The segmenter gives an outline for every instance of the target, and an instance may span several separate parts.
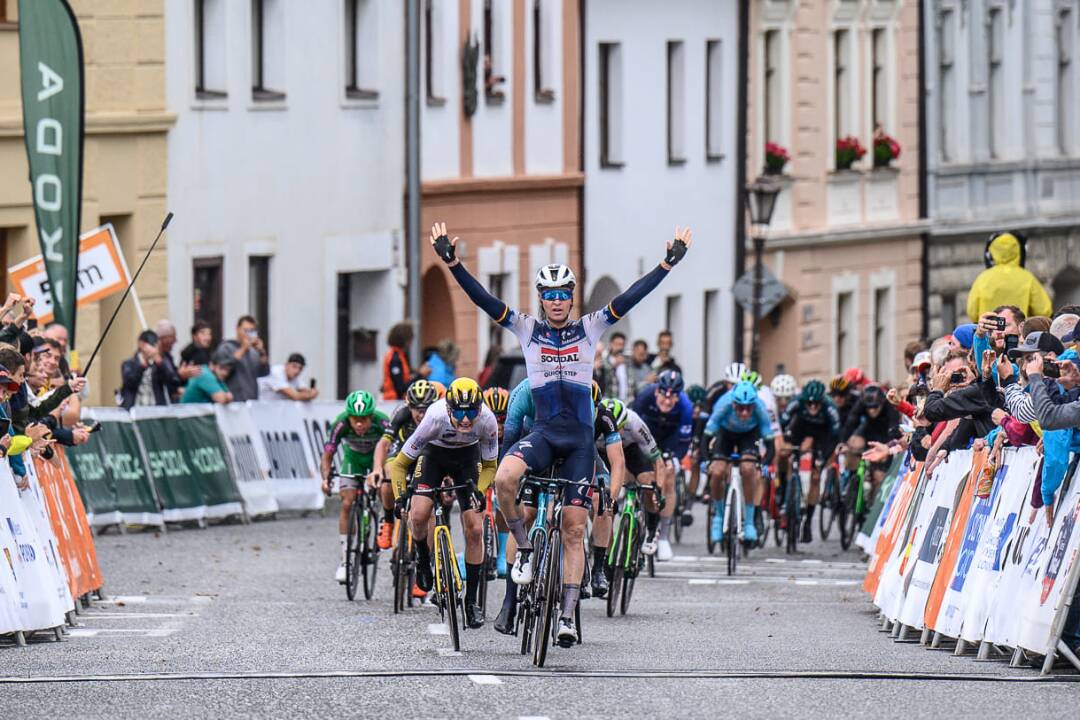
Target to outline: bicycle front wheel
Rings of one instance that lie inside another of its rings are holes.
[[[843,550],[848,550],[853,542],[858,521],[855,509],[858,499],[858,484],[862,482],[852,473],[848,479],[847,485],[844,489],[842,501],[841,534],[841,545]]]
[[[453,566],[456,560],[444,535],[441,533],[436,535],[437,549],[439,556],[439,565],[437,583],[440,598],[451,637],[454,651],[460,651],[460,629],[456,586],[455,586]]]
[[[711,555],[715,553],[715,549],[716,543],[713,538],[712,533],[712,527],[715,514],[714,502],[710,499],[707,504],[707,514],[705,526],[707,551]]]
[[[540,562],[546,550],[546,535],[541,531],[534,531],[530,538],[533,547],[532,558],[534,572],[533,579],[529,585],[518,588],[519,607],[518,620],[521,635],[520,654],[525,655],[529,654],[532,649],[533,635],[539,595],[538,587],[540,587],[539,576]]]
[[[620,614],[625,616],[630,604],[637,577],[643,565],[641,546],[643,542],[644,529],[642,524],[635,522],[635,532],[632,537],[628,537],[630,550],[627,565],[627,571],[623,577],[622,597],[620,603]]]
[[[487,608],[487,594],[489,578],[495,575],[494,571],[498,553],[497,538],[494,523],[490,515],[484,514],[483,519],[483,537],[485,554],[478,592],[478,599],[480,607],[485,617]]]
[[[391,563],[393,573],[394,613],[398,615],[405,607],[407,594],[411,596],[411,586],[409,582],[408,533],[407,523],[399,518],[396,522],[395,543]]]
[[[823,488],[821,499],[818,505],[818,522],[821,541],[827,541],[836,519],[837,495],[837,482],[834,469],[827,466],[822,472],[821,484]]]
[[[359,583],[360,571],[359,563],[361,547],[362,524],[358,501],[354,503],[348,519],[346,546],[346,592],[348,600],[352,601],[355,599]]]
[[[561,564],[560,560],[561,538],[558,528],[553,528],[548,535],[546,552],[543,567],[540,608],[536,620],[536,628],[534,640],[534,664],[538,667],[544,667],[548,648],[554,640],[554,619],[559,600],[558,595],[561,584]]]
[[[369,507],[363,511],[361,518],[361,541],[359,557],[363,582],[365,599],[370,600],[373,596],[378,566],[378,558],[379,552],[376,542],[376,534],[375,527],[378,521],[375,514]]]
[[[683,514],[686,509],[686,488],[684,474],[681,469],[676,473],[675,480],[675,497],[676,507],[671,526],[675,544],[681,544],[683,521],[682,523]]]
[[[727,554],[727,576],[734,576],[737,568],[740,545],[738,534],[739,509],[736,502],[728,502],[726,505],[726,535],[725,535]],[[734,494],[729,494],[729,500],[736,497]]]
[[[787,555],[797,553],[798,536],[801,528],[801,489],[799,479],[793,475],[789,482],[789,490],[787,499],[785,503],[785,514],[787,519],[786,550]]]
[[[618,527],[618,533],[613,544],[614,552],[609,559],[609,566],[611,570],[609,581],[609,588],[606,603],[607,617],[613,617],[618,606],[625,572],[626,550],[628,543],[627,534],[629,530],[627,519],[624,515],[620,520]]]

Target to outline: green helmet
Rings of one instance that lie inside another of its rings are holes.
[[[622,430],[628,421],[628,413],[626,407],[620,400],[613,398],[604,398],[600,404],[606,408],[616,420],[617,429]]]
[[[695,384],[690,386],[689,387],[686,392],[691,402],[696,405],[701,403],[707,398],[707,391],[703,386]]]
[[[348,416],[353,417],[367,417],[373,415],[375,408],[375,399],[370,393],[364,390],[359,390],[349,394],[345,402],[345,411]]]
[[[817,379],[811,379],[804,387],[801,394],[801,399],[804,403],[809,402],[819,403],[823,402],[826,392],[826,388],[823,382]]]
[[[763,380],[757,371],[751,370],[747,370],[742,373],[740,379],[742,381],[750,382],[756,390],[761,387]]]

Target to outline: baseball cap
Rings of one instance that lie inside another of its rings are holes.
[[[975,330],[977,326],[972,323],[961,325],[955,328],[952,334],[959,344],[965,349],[972,349]]]
[[[1080,322],[1073,330],[1072,330],[1065,334],[1061,339],[1064,344],[1071,344],[1080,342]]]
[[[1028,334],[1022,343],[1008,353],[1009,357],[1014,359],[1021,355],[1036,352],[1053,352],[1056,354],[1062,354],[1065,350],[1063,342],[1049,332],[1037,331]]]
[[[911,368],[915,370],[919,370],[925,367],[932,365],[931,355],[930,355],[929,351],[921,351],[915,355],[912,363]]]

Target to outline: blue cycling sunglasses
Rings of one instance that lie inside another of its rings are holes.
[[[471,421],[475,419],[480,412],[480,408],[470,408],[468,409],[453,409],[450,411],[453,419],[457,421],[461,421],[467,419]]]
[[[572,292],[567,289],[546,289],[540,292],[541,300],[550,301],[570,301],[572,298]]]

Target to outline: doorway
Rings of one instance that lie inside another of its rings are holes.
[[[223,257],[197,258],[193,260],[192,304],[194,320],[208,323],[213,330],[213,346],[222,341],[223,315],[222,301],[223,297]]]

